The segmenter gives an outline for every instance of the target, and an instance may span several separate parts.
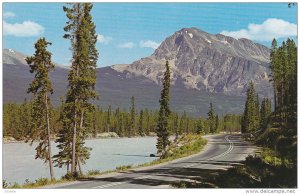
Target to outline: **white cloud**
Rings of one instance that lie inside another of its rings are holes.
[[[3,14],[3,18],[6,18],[15,17],[15,13],[11,12],[4,12]]]
[[[27,20],[29,21],[25,21],[22,23],[17,23],[11,24],[4,21],[3,22],[3,31],[4,35],[9,35],[18,37],[22,37],[37,36],[43,33],[44,33],[44,27],[34,22]]]
[[[146,41],[140,41],[139,45],[140,45],[141,48],[148,48],[157,49],[159,47],[160,43],[154,42],[156,41],[148,40]]]
[[[249,24],[247,29],[243,29],[236,31],[222,31],[221,34],[229,36],[236,38],[245,38],[253,40],[264,41],[270,41],[274,38],[285,38],[293,36],[297,36],[297,25],[281,19],[271,18],[270,18],[266,20],[261,24],[257,24],[251,23]]]
[[[130,49],[134,47],[136,45],[132,42],[125,42],[127,43],[119,44],[118,47],[121,48],[129,48]]]
[[[97,40],[99,43],[108,44],[113,40],[112,37],[106,36],[99,34],[97,36]]]

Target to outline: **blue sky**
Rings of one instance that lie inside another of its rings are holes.
[[[238,38],[243,37],[248,38],[256,42],[269,46],[272,38],[275,37],[282,40],[288,37],[296,38],[297,32],[297,6],[288,8],[287,3],[194,3],[94,3],[94,7],[92,12],[93,20],[97,26],[98,40],[97,46],[100,56],[98,63],[99,67],[110,65],[123,63],[127,64],[144,57],[151,55],[160,43],[166,38],[182,28],[187,27],[195,27],[213,34],[221,33]],[[63,3],[3,3],[3,48],[10,48],[24,53],[30,55],[34,53],[34,44],[39,37],[44,37],[53,44],[48,48],[53,54],[53,61],[60,64],[67,65],[71,58],[71,53],[69,49],[70,42],[62,38],[64,33],[63,28],[67,20],[62,9]]]

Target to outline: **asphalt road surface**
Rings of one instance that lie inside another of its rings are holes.
[[[93,178],[57,185],[49,186],[44,188],[69,189],[137,189],[160,188],[169,188],[172,183],[183,180],[184,181],[189,181],[194,177],[205,176],[205,174],[221,169],[225,169],[244,160],[249,154],[253,154],[255,151],[255,147],[241,139],[241,135],[237,134],[232,135],[226,134],[222,134],[218,135],[203,136],[208,140],[208,143],[200,153],[170,162],[154,166],[141,168],[129,171],[104,175]]]

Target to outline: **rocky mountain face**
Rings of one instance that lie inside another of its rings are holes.
[[[164,41],[160,45],[151,56],[139,60],[129,65],[115,65],[111,67],[118,72],[126,73],[127,77],[142,76],[149,79],[155,83],[160,84],[162,79],[166,58],[170,62],[172,83],[174,86],[181,85],[188,89],[195,89],[200,91],[204,91],[212,93],[221,93],[227,95],[245,95],[247,88],[247,83],[251,80],[254,82],[256,89],[262,97],[266,95],[272,96],[271,87],[269,80],[270,79],[269,58],[270,50],[264,46],[253,42],[247,39],[237,39],[219,34],[215,35],[210,34],[195,28],[184,28],[174,33]]]
[[[209,102],[213,102],[218,113],[240,113],[243,109],[248,80],[253,80],[255,84],[256,89],[261,96],[267,95],[272,96],[271,87],[269,80],[269,49],[261,45],[246,39],[236,39],[222,35],[212,35],[194,28],[186,28],[177,32],[163,41],[151,56],[139,60],[129,65],[117,65],[97,69],[97,80],[96,89],[100,96],[100,100],[94,103],[104,108],[112,105],[113,108],[118,107],[129,109],[131,96],[135,96],[137,109],[146,108],[154,110],[159,108],[159,99],[161,88],[161,82],[165,68],[165,59],[170,61],[172,82],[170,107],[173,111],[180,112],[186,111],[189,114],[197,116],[201,115],[205,117],[209,107]],[[25,55],[19,52],[9,49],[3,49],[3,102],[22,102],[26,97],[28,100],[32,97],[26,93],[29,84],[33,78],[33,74],[29,73],[29,68],[25,60]],[[60,97],[64,96],[66,92],[68,81],[67,82],[68,68],[57,65],[55,69],[50,75],[54,88],[54,93],[51,99],[54,105],[60,105]]]

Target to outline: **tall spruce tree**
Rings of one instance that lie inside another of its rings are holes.
[[[216,114],[215,119],[215,132],[217,132],[219,128],[220,122],[218,114]]]
[[[260,103],[256,101],[258,101],[258,98],[255,91],[253,82],[251,81],[250,80],[248,87],[247,94],[247,98],[245,103],[245,107],[242,119],[242,125],[241,123],[242,132],[245,133],[253,132],[257,130],[259,130],[259,115],[257,114],[259,111],[257,104]]]
[[[209,112],[207,113],[208,117],[207,119],[209,124],[209,130],[211,133],[215,133],[216,131],[216,120],[213,105],[214,104],[210,103]]]
[[[266,97],[264,98],[263,99],[261,103],[260,110],[260,127],[263,131],[264,130],[266,129],[268,124],[269,118],[270,115],[272,110],[271,109],[271,101]]]
[[[50,129],[51,116],[50,112],[51,106],[49,95],[53,93],[53,89],[51,81],[49,78],[49,72],[54,69],[54,65],[51,60],[51,53],[47,50],[47,46],[52,44],[49,42],[47,42],[45,38],[41,38],[36,42],[35,47],[35,53],[32,57],[27,57],[26,60],[30,67],[30,73],[35,73],[35,78],[31,83],[28,89],[27,93],[32,93],[34,98],[33,101],[32,124],[31,129],[29,133],[29,137],[31,140],[31,145],[35,139],[39,141],[39,145],[35,148],[36,152],[36,158],[40,158],[49,163],[50,173],[51,179],[55,179],[54,175],[52,158],[51,143],[50,139],[51,137],[51,127]]]
[[[63,129],[61,129],[58,141],[61,144],[66,144],[69,146],[62,146],[58,145],[58,148],[63,149],[65,153],[62,157],[66,155],[70,154],[69,145],[67,144],[71,144],[71,157],[64,157],[67,158],[71,158],[71,173],[76,174],[78,165],[80,171],[80,163],[84,163],[85,160],[89,158],[89,151],[90,149],[84,146],[84,140],[86,137],[86,121],[84,118],[88,112],[91,112],[94,108],[90,101],[96,99],[97,95],[95,90],[96,78],[96,65],[98,58],[98,52],[96,48],[97,35],[95,29],[95,25],[92,21],[91,11],[93,6],[91,3],[71,3],[68,7],[64,6],[63,9],[66,13],[68,20],[67,24],[64,29],[66,33],[63,37],[71,41],[72,59],[72,63],[68,78],[69,84],[63,111],[65,115],[62,120],[63,124]],[[62,162],[63,159],[58,155],[56,160]],[[72,139],[69,138],[65,136],[72,136]]]
[[[184,127],[186,122],[187,116],[186,111],[184,111],[180,119],[179,125],[179,129],[178,132],[180,135],[183,134],[184,131],[183,131],[185,127]]]
[[[161,97],[159,101],[160,105],[157,127],[156,131],[157,137],[158,137],[156,146],[157,148],[157,152],[160,156],[162,158],[166,157],[167,153],[167,148],[170,144],[169,138],[168,123],[168,118],[171,112],[170,113],[169,102],[170,98],[169,94],[170,90],[170,72],[169,63],[167,60],[165,66],[166,70],[163,77],[163,88],[161,92]]]
[[[272,80],[274,88],[274,95],[275,109],[274,113],[272,117],[272,122],[274,127],[280,127],[281,129],[292,128],[296,128],[297,108],[297,47],[294,41],[290,39],[286,41],[282,42],[282,45],[278,47],[277,45],[277,41],[274,39],[272,43],[271,53],[270,55],[272,75]]]
[[[271,76],[274,78],[270,80],[273,84],[274,92],[274,106],[276,112],[277,106],[277,84],[275,80],[278,80],[274,77],[277,76],[277,67],[278,62],[276,54],[278,47],[278,45],[276,39],[273,39],[271,48],[270,57],[270,67],[272,71]]]
[[[204,131],[204,126],[205,128],[203,120],[200,118],[199,120],[198,118],[196,129],[196,133],[199,134],[203,133]]]
[[[136,133],[135,125],[136,121],[135,119],[136,115],[135,104],[135,99],[133,95],[131,98],[131,102],[130,117],[130,129],[129,136],[134,136]]]
[[[179,121],[179,117],[177,113],[175,113],[173,121],[174,130],[173,128],[174,131],[173,131],[175,134],[175,139],[178,139],[179,135],[179,129],[178,131]]]
[[[112,123],[112,117],[111,119],[112,115],[112,110],[111,105],[109,105],[106,116],[106,132],[110,132],[111,131]]]
[[[292,39],[288,39],[287,42],[287,52],[286,50],[288,61],[288,69],[287,73],[288,83],[289,86],[287,91],[285,95],[287,96],[286,104],[287,108],[287,128],[292,128],[296,129],[297,127],[297,48],[296,44]]]
[[[139,121],[138,132],[140,136],[144,136],[144,111],[142,110],[140,110]]]

